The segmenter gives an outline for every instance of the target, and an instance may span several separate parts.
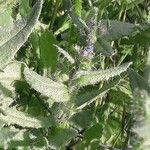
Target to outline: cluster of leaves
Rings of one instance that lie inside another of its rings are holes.
[[[137,149],[141,147],[147,148],[149,143],[149,135],[146,134],[149,128],[149,116],[148,101],[150,92],[149,81],[149,61],[150,57],[146,58],[148,52],[150,27],[149,23],[150,15],[148,8],[149,2],[145,0],[132,1],[128,0],[120,2],[117,1],[87,0],[57,0],[53,1],[49,0],[4,0],[0,0],[0,100],[0,148],[5,149],[82,149]],[[132,63],[134,68],[144,74],[144,68],[147,60],[145,75],[145,79],[133,70],[129,68]],[[137,124],[133,131],[133,124]],[[143,140],[138,140],[138,135]],[[127,72],[129,70],[129,79]],[[142,110],[146,107],[145,111]]]

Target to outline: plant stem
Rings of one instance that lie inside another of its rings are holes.
[[[52,30],[53,28],[54,23],[57,13],[59,7],[62,1],[63,0],[56,0],[54,10],[52,15],[52,19],[49,25],[49,30]]]

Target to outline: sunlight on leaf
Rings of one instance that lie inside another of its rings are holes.
[[[51,97],[54,101],[58,102],[62,102],[70,100],[69,99],[69,94],[67,88],[64,84],[57,82],[54,81],[49,78],[43,77],[39,75],[35,72],[27,68],[25,68],[24,73],[25,78],[26,80],[32,88],[39,92],[43,95],[48,96],[46,97]]]
[[[33,29],[34,25],[36,24],[38,19],[41,12],[42,4],[43,1],[42,0],[38,0],[34,6],[31,12],[27,18],[26,22],[19,31],[14,33],[13,37],[7,39],[7,41],[1,45],[0,46],[0,69],[3,69],[14,57],[16,53],[24,43],[25,43]]]

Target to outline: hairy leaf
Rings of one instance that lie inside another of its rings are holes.
[[[23,127],[34,128],[40,128],[53,126],[55,123],[54,119],[51,117],[45,118],[47,117],[39,117],[35,118],[30,116],[27,114],[23,112],[21,112],[11,108],[10,108],[6,110],[1,109],[3,110],[3,114],[0,114],[0,120],[1,120],[9,125],[14,124],[16,124]]]
[[[74,79],[73,80],[73,84],[71,85],[81,87],[89,85],[93,85],[101,81],[104,81],[116,76],[121,74],[123,72],[127,71],[127,70],[132,63],[130,62],[131,63],[127,63],[122,65],[118,67],[108,69],[104,70],[92,71],[83,71],[77,72]]]
[[[102,33],[102,38],[104,38],[106,40],[111,41],[121,38],[125,36],[129,36],[131,33],[135,31],[137,26],[133,24],[129,23],[122,22],[116,21],[110,21],[110,26],[107,25],[107,21],[106,20],[102,20],[101,22],[100,29]],[[105,31],[102,30],[107,30]]]
[[[75,61],[73,57],[67,52],[61,48],[59,46],[55,45],[57,48],[59,52],[63,54],[66,59],[67,57],[67,59],[71,64],[75,63]]]
[[[13,22],[11,21],[13,20],[11,16],[11,9],[7,9],[5,12],[1,13],[0,14],[0,19],[1,17],[0,24],[0,32],[1,30],[0,34],[1,36],[2,29],[7,27],[9,30],[9,26],[10,28]]]
[[[93,102],[94,101],[98,98],[104,96],[109,90],[115,86],[116,86],[119,81],[119,79],[118,79],[114,81],[110,81],[109,83],[104,84],[102,88],[100,89],[92,89],[92,91],[90,87],[90,90],[88,90],[84,91],[79,94],[78,93],[75,99],[75,104],[78,106],[77,109],[82,109]]]
[[[145,69],[145,76],[146,80],[149,84],[150,86],[150,50],[149,48],[148,54],[147,61]]]
[[[100,52],[104,55],[106,56],[110,56],[114,55],[114,51],[111,46],[109,42],[104,39],[100,37],[99,38],[98,36],[97,41],[95,44],[96,49],[98,49],[99,50],[100,48]]]
[[[13,62],[9,64],[8,64],[6,68],[2,71],[4,72],[0,72],[0,90],[2,93],[3,94],[8,97],[14,97],[15,95],[15,89],[13,85],[16,80],[20,80],[21,78],[21,72],[22,64],[18,62]]]
[[[43,77],[39,75],[35,72],[27,68],[25,68],[24,73],[25,78],[26,80],[32,88],[39,92],[43,95],[48,96],[46,97],[51,97],[54,101],[61,102],[67,101],[69,100],[69,96],[67,88],[64,84],[57,82],[54,81],[48,78],[44,77]]]
[[[2,13],[9,8],[12,8],[16,2],[18,0],[0,0],[0,13]]]
[[[134,102],[134,109],[135,115],[137,119],[135,125],[134,123],[133,131],[137,133],[138,135],[144,139],[144,142],[142,146],[143,148],[149,146],[150,137],[148,133],[149,133],[150,127],[150,101],[149,103],[150,97],[150,89],[149,85],[146,81],[145,79],[132,69],[129,69],[129,73],[130,83],[133,93],[134,99],[136,102]],[[137,111],[138,113],[135,112]]]
[[[3,69],[13,58],[16,53],[24,43],[25,43],[33,29],[33,28],[37,21],[39,17],[41,11],[42,5],[43,0],[42,2],[42,0],[38,0],[34,6],[31,12],[27,18],[27,20],[26,22],[21,29],[17,32],[15,32],[15,34],[9,39],[7,39],[7,41],[1,45],[0,46],[0,69]]]
[[[0,46],[6,43],[10,39],[17,34],[16,33],[18,33],[20,30],[22,30],[23,26],[25,26],[26,22],[25,18],[24,20],[17,20],[17,21],[15,21],[9,16],[8,17],[7,16],[4,16],[4,17],[7,17],[7,19],[10,19],[7,21],[7,23],[5,23],[5,25],[1,26],[1,28],[0,28],[0,39],[2,39],[0,40]],[[10,17],[10,18],[8,18],[8,17]],[[6,15],[6,13],[5,14]]]
[[[18,132],[18,130],[10,128],[9,128],[5,127],[7,128],[2,128],[0,131],[0,148],[4,148],[4,145],[13,139],[13,138]]]
[[[148,84],[145,79],[132,69],[129,69],[129,73],[130,83],[133,93],[133,94],[137,95],[135,94],[139,94],[136,92],[142,91],[140,92],[144,91],[148,92],[150,95],[150,88]]]
[[[86,29],[84,30],[89,31],[88,27],[84,21],[79,17],[71,10],[70,9],[69,14],[74,24],[80,29]]]

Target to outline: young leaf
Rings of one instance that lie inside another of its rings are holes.
[[[132,63],[130,62],[131,63],[127,63],[122,65],[118,67],[108,69],[104,70],[92,71],[83,71],[77,72],[74,79],[73,78],[73,82],[72,85],[74,86],[81,87],[89,85],[93,85],[101,81],[104,81],[116,76],[121,74],[123,72],[127,71],[127,70]]]
[[[25,24],[23,25],[22,29],[15,33],[13,37],[10,38],[12,39],[8,39],[5,43],[0,46],[0,69],[3,69],[11,60],[12,58],[13,60],[14,56],[16,53],[24,43],[25,43],[33,29],[33,28],[36,23],[38,19],[42,8],[42,4],[43,0],[38,0],[34,6],[31,12],[27,18],[27,20]]]
[[[69,95],[67,87],[63,84],[58,82],[56,82],[48,78],[44,77],[43,77],[39,75],[35,72],[27,68],[25,68],[24,73],[25,78],[29,85],[34,89],[39,92],[43,95],[51,98],[55,101],[57,102],[61,102],[68,101],[69,99]]]

